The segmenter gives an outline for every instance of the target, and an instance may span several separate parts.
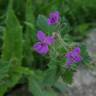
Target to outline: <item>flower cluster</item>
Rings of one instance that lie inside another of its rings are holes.
[[[37,37],[38,41],[35,45],[34,43],[33,49],[38,53],[42,55],[43,55],[47,54],[49,50],[49,46],[53,44],[55,40],[53,36],[46,36],[46,34],[44,32],[40,31],[37,32]],[[82,59],[80,55],[80,49],[81,48],[77,47],[75,48],[71,51],[68,52],[68,54],[67,52],[65,56],[67,60],[66,63],[68,66],[72,65],[73,64],[81,61]],[[48,20],[48,24],[51,25],[57,24],[59,22],[60,18],[59,12],[55,11],[57,12],[54,12],[50,13]]]
[[[45,32],[39,31],[37,33],[37,37],[39,41],[39,42],[36,43],[33,47],[33,48],[37,53],[42,54],[47,54],[49,50],[48,46],[53,44],[54,42],[55,41],[53,36],[47,36],[43,33]],[[50,13],[50,15],[48,19],[48,24],[51,25],[57,24],[59,21],[60,15],[59,17],[59,12],[55,11],[57,12],[54,12]]]
[[[48,46],[53,44],[54,42],[54,40],[53,36],[47,36],[43,33],[45,32],[39,31],[38,30],[37,37],[39,41],[40,42],[38,42],[33,46],[34,50],[40,54],[47,54],[49,49]]]

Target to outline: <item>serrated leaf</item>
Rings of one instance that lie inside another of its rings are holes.
[[[17,61],[15,61],[19,64],[21,64],[22,56],[22,49],[23,45],[22,38],[22,31],[21,26],[14,13],[13,10],[10,6],[13,6],[9,4],[10,5],[7,13],[6,22],[6,32],[5,30],[3,40],[4,44],[3,42],[3,48],[2,57],[3,61],[8,61],[12,59],[12,58],[16,58]]]
[[[7,62],[1,61],[0,62],[0,83],[1,81],[0,86],[0,96],[4,96],[4,94],[8,89],[8,82],[5,81],[8,81],[4,79],[7,79],[9,76],[9,74],[8,74],[11,67],[11,64]]]
[[[8,72],[9,72],[11,66],[12,65],[7,62],[4,62],[0,61],[0,81],[4,78],[8,76]]]
[[[5,19],[6,25],[6,29],[3,35],[4,35],[3,40],[3,47],[2,58],[1,60],[5,62],[9,62],[11,63],[8,63],[12,65],[10,69],[9,71],[8,69],[8,75],[5,79],[4,77],[3,83],[4,81],[5,83],[1,85],[0,86],[2,88],[3,85],[4,87],[4,89],[2,93],[3,94],[10,88],[11,88],[17,84],[17,83],[20,79],[22,74],[18,72],[18,67],[21,66],[22,63],[21,63],[23,55],[22,53],[23,49],[23,44],[22,39],[23,41],[22,29],[20,24],[17,18],[14,13],[13,9],[12,7],[13,3],[12,1],[14,0],[10,0],[9,3],[7,12],[6,17],[6,21]],[[0,90],[1,92],[2,90],[0,89]],[[7,65],[6,66],[7,68]],[[7,69],[6,70],[7,72]]]

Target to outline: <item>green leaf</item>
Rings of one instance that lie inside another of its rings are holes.
[[[11,66],[12,65],[7,62],[4,62],[0,61],[0,81],[8,76],[8,73],[10,69]]]
[[[36,33],[34,23],[34,19],[33,10],[34,12],[33,7],[33,1],[31,0],[26,0],[26,8],[25,13],[26,11],[25,17],[25,21],[26,19],[25,24],[26,25],[25,28],[26,26],[24,37],[24,61],[25,59],[24,63],[30,66],[30,64],[32,64],[33,59],[32,50],[32,46],[34,43],[36,39],[35,40]]]
[[[37,25],[41,30],[45,32],[48,31],[49,27],[47,22],[47,18],[45,16],[41,15],[39,15],[37,19]]]
[[[3,84],[1,85],[0,86],[0,96],[4,96],[5,93],[8,89],[7,90],[8,86],[4,84]]]
[[[21,37],[23,37],[22,30],[21,26],[17,18],[14,13],[13,9],[12,8],[13,3],[12,1],[14,0],[10,0],[8,7],[7,13],[6,16],[6,21],[5,19],[6,25],[6,29],[3,35],[4,35],[3,38],[3,47],[2,58],[1,60],[5,62],[11,62],[7,64],[5,68],[6,68],[6,67],[11,65],[11,67],[7,69],[6,70],[8,72],[8,76],[2,80],[4,83],[0,85],[0,88],[3,88],[4,86],[4,89],[2,93],[1,92],[0,96],[10,88],[11,88],[17,84],[20,79],[22,75],[18,70],[18,67],[21,66],[22,62],[23,53],[22,55],[23,47],[23,41],[22,43],[23,38]],[[0,89],[0,91],[2,91],[2,89]],[[3,70],[4,72],[4,69],[2,69]]]
[[[79,39],[77,40],[82,39],[86,36],[87,33],[88,35],[88,31],[90,28],[90,24],[88,23],[85,23],[77,25],[74,29],[74,35],[75,35],[74,39]],[[76,36],[77,36],[77,37],[76,38]]]
[[[10,7],[13,5],[9,4],[11,6],[7,7],[9,8],[7,13],[6,22],[5,20],[6,24],[6,32],[5,30],[3,40],[4,44],[3,42],[3,48],[2,57],[3,61],[8,61],[13,59],[14,57],[16,59],[16,63],[21,64],[22,56],[23,45],[22,38],[23,40],[22,36],[23,38],[22,34],[22,30],[21,26],[14,13],[12,8]]]
[[[37,19],[37,27],[41,29],[39,30],[41,30],[48,34],[48,35],[53,34],[51,33],[56,31],[56,25],[52,26],[48,25],[47,18],[45,16],[41,15],[39,15]]]
[[[34,75],[31,74],[28,78],[29,82],[28,80],[29,84],[28,83],[29,87],[29,91],[34,95],[32,96],[57,96],[56,92],[50,87],[46,86],[42,85],[44,84],[41,84],[45,82],[40,83],[42,82],[39,82],[40,78],[37,78],[37,74],[32,74]],[[45,90],[45,88],[46,88],[46,89]]]
[[[45,90],[44,89],[43,94],[42,96],[58,96],[57,93],[52,90]]]
[[[17,72],[12,72],[11,74],[7,74],[7,76],[0,81],[1,82],[0,87],[0,96],[5,96],[3,94],[13,87],[18,83],[21,78],[22,74],[21,73],[16,71]]]
[[[61,22],[60,29],[59,29],[62,36],[62,37],[66,36],[64,35],[67,34],[72,30],[70,25],[66,17],[63,16],[61,19]]]
[[[91,59],[88,53],[87,48],[84,44],[81,44],[80,49],[81,47],[81,53],[82,59],[82,63],[86,65],[90,64]]]
[[[9,77],[9,73],[8,75],[11,65],[11,64],[7,62],[1,61],[0,62],[0,83],[1,81],[0,86],[0,96],[4,96],[4,93],[7,91],[8,87],[8,83],[7,85],[8,82],[5,84],[6,81],[4,80],[7,79]]]
[[[34,23],[35,23],[34,18],[35,20],[33,13],[34,12],[33,7],[33,1],[31,0],[26,0],[26,8],[25,13],[26,11],[25,18],[26,22],[25,20],[26,24],[25,22],[26,26],[27,24],[25,34],[27,40],[29,40],[28,43],[28,44],[34,42],[34,36],[36,35]]]
[[[70,69],[66,69],[62,75],[63,81],[68,84],[71,84],[73,80],[73,77],[74,73],[73,75],[74,71]]]
[[[65,61],[66,63],[66,58],[64,58],[64,56],[66,52],[65,46],[62,41],[63,41],[62,37],[60,41],[60,39],[56,40],[54,45],[50,48],[50,52],[49,57],[50,55],[50,61],[48,65],[48,66],[52,67],[57,66],[61,65],[60,66],[64,65]]]
[[[28,78],[29,82],[28,80],[29,85],[28,83],[29,87],[29,91],[35,96],[44,96],[42,95],[43,91],[42,93],[42,88],[35,77],[36,76],[31,76]]]
[[[68,87],[66,83],[65,85],[65,81],[64,83],[61,77],[56,84],[54,86],[59,92],[65,95],[66,90],[68,90]]]
[[[58,70],[56,66],[53,68],[52,67],[50,68],[46,71],[45,72],[44,81],[42,82],[46,85],[50,85],[50,86],[55,84],[59,77]]]

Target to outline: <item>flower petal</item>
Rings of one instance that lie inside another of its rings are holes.
[[[34,50],[39,53],[39,51],[40,51],[42,47],[41,42],[37,42],[33,47]]]
[[[78,47],[77,46],[74,50],[74,52],[79,53],[80,53],[80,48]]]
[[[66,64],[69,65],[80,62],[82,59],[82,57],[80,55],[80,49],[81,48],[77,47],[72,51],[68,52],[65,56],[67,59],[67,60]]]
[[[40,54],[45,54],[43,55],[47,54],[49,49],[48,50],[48,45],[44,44],[43,46],[42,44],[42,47],[39,51]]]
[[[81,60],[81,56],[75,56],[77,57],[73,57],[75,58],[75,62],[80,62]]]
[[[56,11],[51,13],[50,12],[50,17],[57,17],[58,18],[60,16],[58,11]]]
[[[70,65],[74,63],[73,62],[71,59],[67,59],[66,65]]]
[[[71,50],[70,52],[69,52],[64,56],[67,58],[71,58],[72,52]]]
[[[71,51],[69,52],[64,56],[67,58],[66,65],[68,65],[68,66],[72,64],[73,64],[74,61],[72,59],[72,55],[71,57],[72,53]]]
[[[42,43],[43,42],[46,36],[44,33],[45,32],[39,31],[38,31],[37,35],[38,41],[39,39]]]
[[[50,15],[48,19],[48,24],[50,25],[57,24],[59,22],[60,18],[59,12],[58,11],[50,13]]]
[[[81,57],[79,53],[78,55],[78,53],[73,51],[71,55],[71,59],[76,63],[81,61]]]
[[[46,44],[51,45],[54,43],[54,37],[52,36],[47,36],[46,39]]]
[[[53,24],[51,23],[51,19],[49,17],[47,23],[48,21],[48,25],[49,25]]]
[[[43,44],[40,42],[36,43],[33,47],[33,48],[37,53],[42,54],[47,54],[48,50],[48,45],[44,44]]]

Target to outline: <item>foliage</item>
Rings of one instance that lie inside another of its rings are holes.
[[[22,83],[26,85],[26,87],[32,95],[33,96],[58,96],[58,91],[57,93],[55,89],[61,90],[62,94],[63,93],[62,88],[64,88],[61,83],[59,80],[64,80],[62,81],[66,84],[71,84],[73,80],[74,73],[77,70],[79,63],[74,64],[69,68],[66,67],[66,61],[65,54],[79,44],[76,43],[72,41],[80,40],[84,37],[86,36],[86,30],[90,28],[89,27],[93,25],[93,20],[96,18],[90,16],[90,10],[96,9],[95,6],[95,2],[96,0],[91,1],[87,0],[81,2],[81,0],[71,0],[73,1],[65,0],[57,1],[51,0],[53,1],[45,0],[0,0],[0,56],[0,96],[3,96],[18,84]],[[55,41],[53,45],[49,47],[49,51],[47,55],[41,55],[35,52],[32,47],[33,45],[37,40],[36,41],[36,36],[37,30],[40,30],[44,32],[48,35],[51,36],[51,35],[55,37]],[[52,11],[56,11],[57,9],[60,13],[61,19],[59,23],[61,24],[52,25],[51,27],[48,23],[47,24],[48,14]],[[82,62],[85,66],[90,63],[90,59],[86,50],[85,46],[81,45],[81,54],[83,58]],[[94,10],[92,16],[96,16],[96,14]],[[89,18],[86,17],[91,17],[89,21]],[[86,2],[90,2],[91,3],[86,3]],[[75,37],[77,34],[77,38]],[[64,10],[61,9],[63,8]]]

